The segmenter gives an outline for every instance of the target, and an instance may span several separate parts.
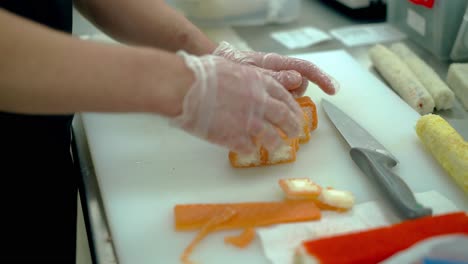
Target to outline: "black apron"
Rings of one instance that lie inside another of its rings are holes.
[[[0,263],[22,262],[39,263],[75,263],[76,229],[77,177],[70,152],[71,140],[71,124],[73,115],[51,116],[28,115],[0,112],[0,186],[4,187],[0,190],[1,203],[0,238],[5,246],[0,247]],[[0,8],[63,32],[71,33],[72,25],[72,0],[0,0]]]

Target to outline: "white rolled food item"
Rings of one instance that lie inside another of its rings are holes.
[[[452,63],[449,67],[446,81],[449,86],[453,91],[460,101],[466,110],[468,111],[468,63]]]
[[[436,109],[440,110],[445,109],[451,109],[454,104],[455,96],[453,92],[447,85],[432,68],[410,49],[406,45],[402,43],[396,43],[390,46],[390,50],[394,52],[410,69],[431,95],[434,101]]]
[[[406,103],[421,115],[432,113],[435,106],[433,98],[405,63],[395,54],[390,50],[381,44],[377,44],[369,50],[370,59],[377,70],[382,76]]]

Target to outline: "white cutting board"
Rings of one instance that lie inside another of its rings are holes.
[[[415,192],[436,190],[451,200],[460,208],[468,211],[468,199],[423,147],[416,135],[414,128],[419,115],[378,79],[354,60],[343,50],[296,56],[315,63],[339,81],[342,87],[337,96],[327,96],[313,84],[306,93],[318,104],[319,128],[313,132],[310,143],[301,146],[296,163],[271,167],[244,169],[234,169],[229,166],[227,150],[210,144],[168,126],[166,120],[154,115],[132,114],[107,115],[103,114],[83,114],[83,120],[113,239],[120,263],[129,264],[179,263],[179,255],[194,237],[196,232],[178,233],[173,230],[173,205],[180,203],[207,203],[280,200],[282,195],[276,181],[284,177],[309,177],[321,184],[352,191],[355,195],[358,203],[382,198],[373,183],[355,166],[348,154],[349,148],[324,114],[320,105],[321,98],[326,97],[358,121],[399,159],[400,163],[394,171],[402,176]],[[196,249],[191,258],[200,264],[239,263],[266,263],[258,238],[248,249],[240,250],[224,244],[223,237],[227,234],[234,234],[239,232],[222,232],[210,235]]]

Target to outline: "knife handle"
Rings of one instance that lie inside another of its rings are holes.
[[[432,209],[423,206],[417,202],[411,190],[405,182],[397,175],[390,170],[395,164],[394,160],[383,154],[373,150],[358,148],[352,148],[350,153],[353,160],[367,176],[377,181],[379,185],[387,195],[386,197],[402,219],[413,219],[432,215]]]

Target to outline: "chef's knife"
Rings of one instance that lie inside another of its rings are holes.
[[[372,179],[375,179],[386,195],[386,197],[401,218],[406,219],[412,219],[420,217],[432,215],[432,209],[420,205],[416,200],[411,190],[405,182],[397,175],[391,171],[391,168],[397,165],[397,159],[380,143],[355,121],[341,110],[330,102],[322,98],[322,105],[327,115],[337,129],[350,146],[351,148],[350,154],[353,160],[364,173]]]

